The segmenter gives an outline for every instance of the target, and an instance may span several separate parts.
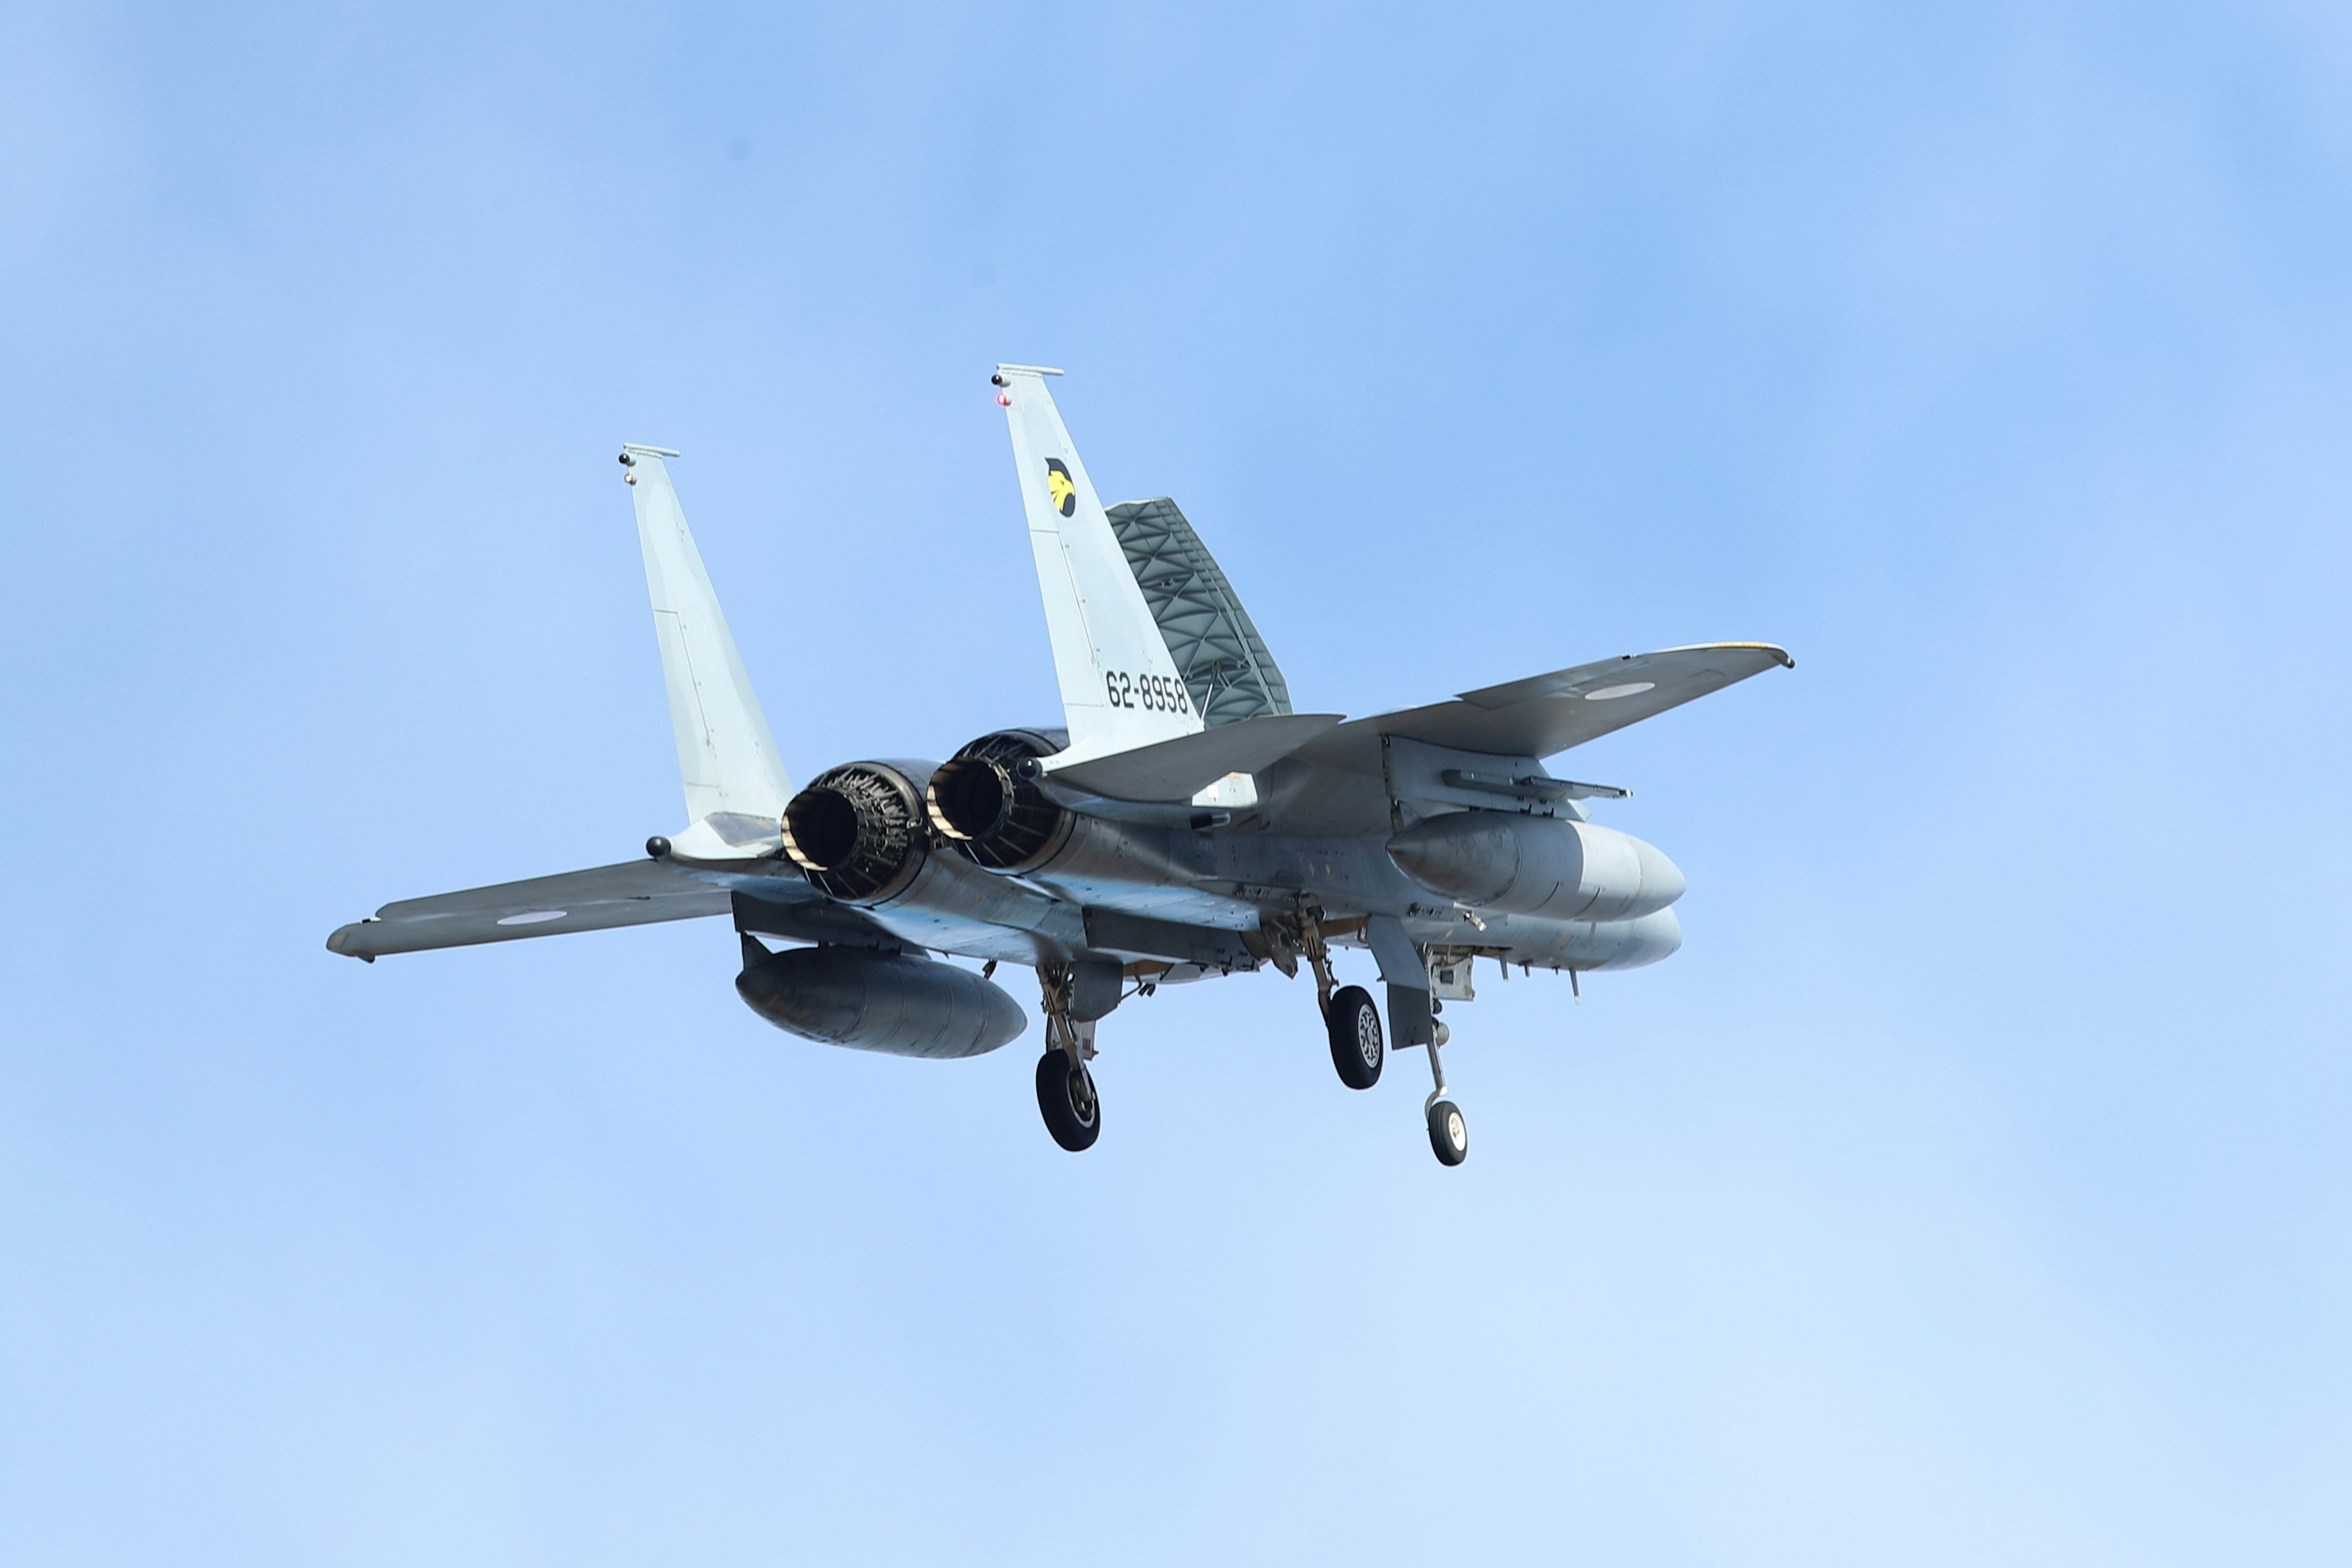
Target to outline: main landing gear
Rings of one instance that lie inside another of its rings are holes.
[[[1353,1089],[1369,1089],[1378,1082],[1384,1066],[1385,1042],[1378,1008],[1369,992],[1360,986],[1347,986],[1332,995],[1325,1012],[1332,1061],[1341,1081]]]
[[[1095,1022],[1074,1020],[1070,1015],[1076,978],[1068,965],[1047,965],[1038,969],[1046,1019],[1046,1048],[1036,1066],[1035,1089],[1042,1117],[1055,1143],[1068,1152],[1082,1152],[1093,1146],[1101,1131],[1101,1102],[1087,1064],[1094,1056]]]
[[[1073,1063],[1060,1048],[1049,1047],[1040,1058],[1036,1067],[1035,1086],[1040,1110],[1050,1134],[1064,1150],[1081,1152],[1093,1145],[1100,1132],[1101,1102],[1088,1069],[1082,1062]]]
[[[1387,1045],[1379,1009],[1369,991],[1360,986],[1337,987],[1328,946],[1314,909],[1300,910],[1296,924],[1297,952],[1312,965],[1334,1067],[1342,1082],[1352,1089],[1369,1089],[1379,1081],[1385,1063]],[[1433,1152],[1443,1165],[1458,1166],[1465,1161],[1468,1150],[1466,1125],[1461,1110],[1449,1097],[1438,1052],[1450,1034],[1444,1024],[1430,1019],[1428,1050],[1435,1087],[1423,1106]]]
[[[1385,1062],[1386,1047],[1379,1011],[1370,994],[1360,986],[1337,988],[1328,945],[1314,910],[1301,910],[1297,921],[1297,951],[1309,963],[1316,979],[1318,1006],[1325,1020],[1333,1065],[1342,1082],[1354,1090],[1369,1089],[1378,1082]]]

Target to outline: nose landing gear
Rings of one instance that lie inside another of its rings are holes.
[[[1459,1108],[1451,1100],[1433,1092],[1426,1106],[1426,1119],[1433,1151],[1441,1163],[1449,1166],[1458,1166],[1466,1160],[1468,1142],[1465,1120]]]
[[[1449,1098],[1439,1056],[1440,1038],[1433,1038],[1427,1046],[1435,1086],[1425,1102],[1424,1112],[1433,1152],[1441,1163],[1450,1167],[1461,1165],[1466,1159],[1468,1145],[1465,1121],[1458,1106]],[[1442,1023],[1437,1029],[1443,1034]]]

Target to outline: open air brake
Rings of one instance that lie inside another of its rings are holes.
[[[738,993],[767,1022],[813,1041],[932,1059],[984,1056],[1024,1034],[1026,1012],[992,977],[1007,963],[1034,971],[1045,1028],[1034,1086],[1047,1130],[1064,1149],[1087,1149],[1100,1135],[1103,1102],[1094,1077],[1098,1026],[1121,1004],[1173,984],[1256,970],[1310,971],[1335,1073],[1352,1089],[1377,1086],[1391,1048],[1427,1047],[1433,1087],[1422,1107],[1433,1151],[1447,1165],[1467,1156],[1467,1130],[1441,1062],[1446,1003],[1470,1001],[1476,962],[1577,974],[1653,963],[1678,949],[1682,871],[1651,845],[1589,818],[1583,802],[1624,800],[1626,790],[1550,776],[1541,760],[1791,660],[1769,644],[1718,644],[1602,660],[1366,719],[1293,712],[1286,681],[1228,581],[1172,500],[1101,503],[1037,369],[1004,364],[992,379],[1006,417],[1063,704],[1060,725],[989,731],[940,763],[899,758],[843,763],[793,791],[672,487],[665,447],[626,446],[620,459],[633,500],[687,805],[687,826],[648,841],[646,859],[388,905],[328,938],[330,950],[358,958],[731,912],[741,942]],[[1337,973],[1349,951],[1371,954],[1385,998]],[[982,961],[977,973],[933,953]]]

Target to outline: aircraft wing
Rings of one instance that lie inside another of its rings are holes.
[[[1463,751],[1507,756],[1546,757],[1579,745],[1774,668],[1794,666],[1791,657],[1777,646],[1757,643],[1729,643],[1683,647],[1600,661],[1461,694],[1453,700],[1351,721],[1309,741],[1295,753],[1303,762],[1379,774],[1381,735],[1399,735]]]
[[[572,931],[605,929],[729,913],[730,889],[698,879],[663,862],[642,858],[628,862],[386,904],[373,918],[339,928],[326,941],[330,952],[370,961],[382,954],[433,950]]]

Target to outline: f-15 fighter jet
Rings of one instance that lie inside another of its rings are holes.
[[[1650,844],[1591,820],[1580,802],[1628,792],[1552,775],[1542,760],[1792,659],[1772,645],[1728,642],[1604,659],[1365,719],[1294,711],[1287,682],[1228,581],[1171,499],[1103,504],[1048,393],[1043,366],[996,367],[1062,700],[1060,724],[990,731],[941,761],[851,761],[794,792],[681,511],[662,448],[631,444],[618,457],[634,504],[685,793],[688,824],[620,864],[392,904],[331,934],[329,950],[358,958],[706,916],[730,916],[740,941],[740,995],[765,1020],[814,1041],[905,1056],[959,1058],[995,1050],[1024,1033],[1025,1013],[992,978],[1001,964],[1034,970],[1045,1024],[1035,1096],[1049,1132],[1065,1150],[1090,1148],[1103,1126],[1092,1063],[1102,1020],[1165,985],[1264,969],[1312,973],[1334,1068],[1349,1089],[1373,1088],[1391,1047],[1425,1048],[1434,1086],[1423,1107],[1435,1157],[1457,1166],[1469,1141],[1440,1062],[1445,1002],[1470,1000],[1478,961],[1578,974],[1654,963],[1677,951],[1683,874]],[[1337,984],[1332,953],[1369,948],[1385,989],[1385,1016],[1366,987]],[[931,955],[982,960],[978,972]]]

